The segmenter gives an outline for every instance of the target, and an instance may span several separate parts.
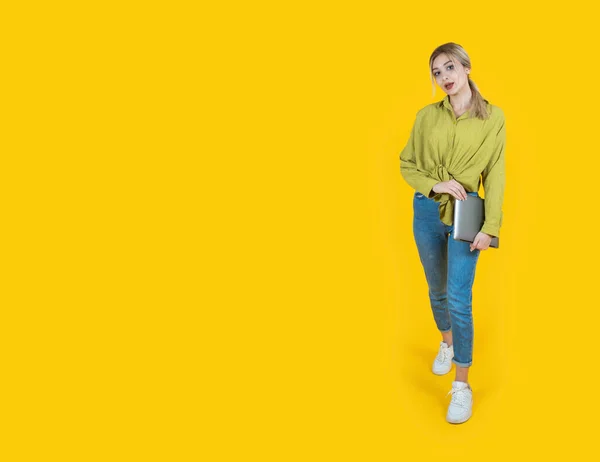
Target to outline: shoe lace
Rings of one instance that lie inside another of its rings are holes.
[[[451,403],[459,406],[464,407],[469,404],[469,400],[467,390],[467,388],[463,389],[453,389],[449,392],[448,392],[447,396],[452,394]]]
[[[441,345],[436,358],[437,361],[443,363],[449,356],[450,347],[445,347]]]

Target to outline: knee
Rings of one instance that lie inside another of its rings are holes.
[[[453,290],[448,290],[448,308],[451,314],[454,314],[460,316],[470,316],[472,311],[472,294],[471,290],[466,291],[462,292],[458,292]]]

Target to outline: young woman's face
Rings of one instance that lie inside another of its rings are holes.
[[[442,53],[433,60],[432,67],[432,73],[437,83],[443,91],[449,95],[457,95],[468,83],[468,77],[467,73],[469,70],[464,67],[457,60],[453,63],[445,53]]]

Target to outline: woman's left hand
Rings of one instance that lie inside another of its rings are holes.
[[[490,242],[491,244],[492,236],[482,232],[479,232],[476,236],[473,243],[470,244],[470,251],[476,250],[476,249],[480,250],[484,250],[488,249]]]

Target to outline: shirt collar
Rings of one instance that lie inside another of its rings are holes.
[[[450,110],[453,111],[452,105],[451,104],[449,100],[451,96],[447,95],[440,101],[439,100],[438,107],[441,107],[439,108],[445,107]],[[488,105],[490,104],[489,101],[484,98],[484,100]]]
[[[445,107],[451,110],[452,110],[452,107],[449,100],[449,95],[445,95],[444,99],[439,102],[439,107]]]

